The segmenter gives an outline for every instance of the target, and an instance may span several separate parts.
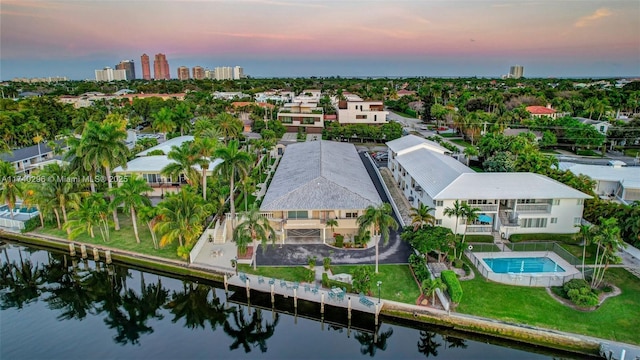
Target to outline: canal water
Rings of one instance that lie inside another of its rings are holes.
[[[383,317],[376,327],[372,315],[356,314],[350,322],[343,310],[329,308],[321,318],[317,304],[300,303],[297,310],[292,305],[292,299],[278,298],[273,308],[268,296],[252,293],[250,305],[243,290],[226,294],[219,284],[199,282],[192,279],[176,278],[118,265],[110,265],[74,259],[65,254],[4,243],[0,248],[0,359],[132,359],[139,358],[162,359],[324,359],[419,359],[436,357],[442,359],[582,359],[583,356],[556,352],[546,349],[453,332],[423,324],[397,324]]]

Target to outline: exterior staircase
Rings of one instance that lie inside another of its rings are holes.
[[[226,241],[226,233],[225,229],[226,223],[226,218],[222,220],[222,222],[218,220],[213,230],[213,235],[214,243],[219,244],[225,243]]]

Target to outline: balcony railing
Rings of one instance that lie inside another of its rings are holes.
[[[482,226],[472,225],[468,225],[466,229],[466,232],[469,233],[491,233],[492,231],[492,227],[490,226]]]
[[[481,210],[479,211],[488,212],[497,211],[498,209],[498,205],[496,204],[486,204],[480,205],[472,204],[474,205],[469,205],[473,208],[478,208]]]
[[[549,213],[551,208],[551,205],[547,204],[517,204],[516,207],[517,211],[523,213]]]

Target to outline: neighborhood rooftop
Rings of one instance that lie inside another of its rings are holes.
[[[179,147],[185,142],[194,140],[194,136],[178,136],[180,137],[173,138],[139,153],[135,156],[146,156],[150,152],[160,150],[166,155],[171,151],[174,146]]]
[[[466,173],[461,175],[433,198],[438,200],[453,199],[552,199],[564,198],[587,199],[592,197],[556,181],[545,176],[533,173],[526,173]]]
[[[120,166],[115,168],[112,172],[116,173],[126,173],[130,174],[135,173],[158,173],[166,166],[175,162],[167,157],[166,155],[155,155],[149,156],[137,157],[127,163],[126,169]],[[215,159],[209,166],[208,172],[210,172],[223,161],[219,159]],[[202,171],[199,165],[194,165],[193,168],[199,171]]]
[[[6,153],[0,154],[0,160],[5,161],[10,163],[22,160],[30,159],[39,156],[39,154],[43,154],[53,151],[44,141],[39,146],[35,145],[23,148],[12,150],[11,153]],[[55,142],[58,146],[62,147],[66,147],[65,140],[56,140]]]
[[[421,147],[425,148],[441,153],[450,153],[451,151],[443,147],[437,143],[423,138],[415,135],[409,135],[387,142],[386,144],[391,151],[398,153],[402,151],[411,151]]]
[[[605,181],[618,181],[628,188],[640,188],[640,167],[615,166],[579,164],[566,162],[562,162],[557,166],[563,170],[568,170],[577,175],[585,175],[594,180]]]
[[[353,144],[320,140],[294,144],[287,146],[270,186],[263,200],[261,211],[288,210],[306,210],[363,209],[370,205],[377,205],[382,202]]]

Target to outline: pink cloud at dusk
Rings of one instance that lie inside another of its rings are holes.
[[[139,59],[140,54],[166,53],[169,58],[214,58],[219,55],[242,57],[258,60],[263,57],[310,58],[321,56],[336,58],[405,57],[430,59],[451,57],[524,59],[553,57],[562,58],[600,57],[613,51],[628,62],[640,57],[640,8],[635,1],[617,0],[584,2],[580,1],[396,1],[392,2],[362,0],[332,1],[245,0],[101,1],[55,1],[3,0],[0,12],[1,36],[0,48],[2,60],[103,59],[107,65],[121,58]]]

